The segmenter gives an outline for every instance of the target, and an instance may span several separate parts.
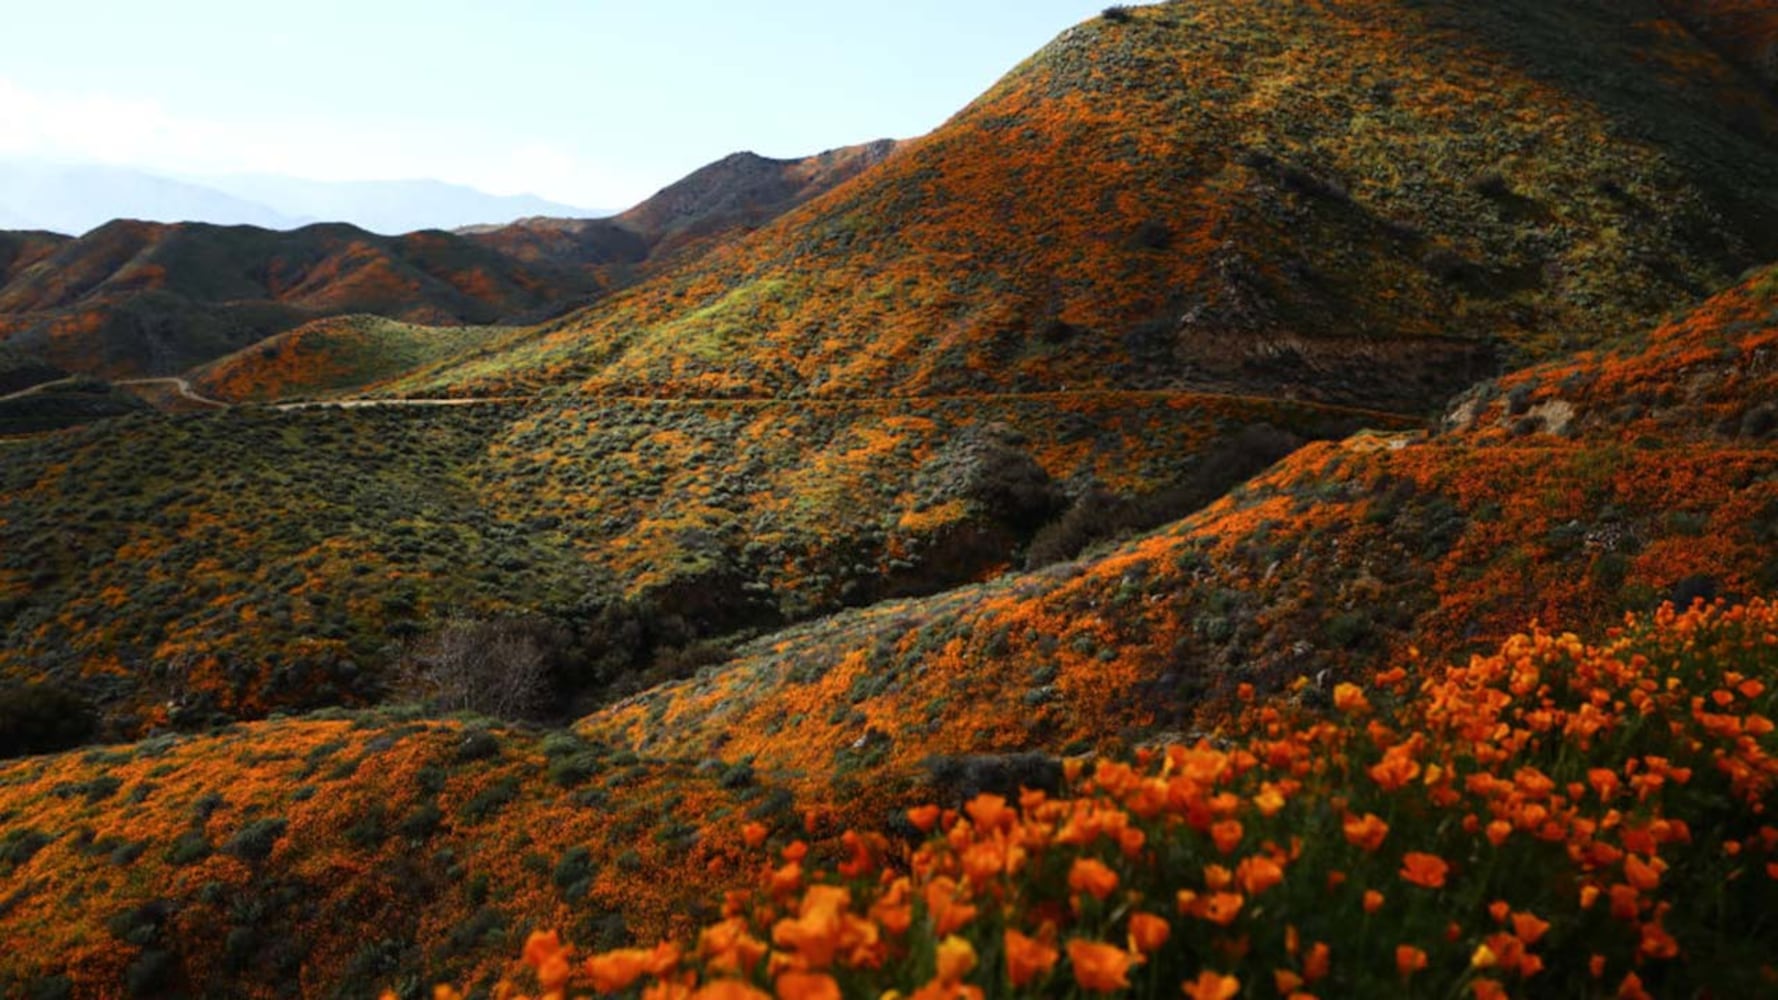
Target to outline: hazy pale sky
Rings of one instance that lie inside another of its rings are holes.
[[[295,5],[244,0],[63,0],[15,5],[7,12],[0,70],[0,156],[125,165],[192,175],[261,172],[328,180],[436,178],[503,194],[532,193],[585,208],[622,209],[703,164],[740,149],[786,158],[881,137],[907,138],[931,130],[1059,32],[1101,10],[1104,0],[626,0],[313,0]]]

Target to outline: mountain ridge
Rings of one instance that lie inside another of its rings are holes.
[[[656,197],[674,200],[671,212],[645,201],[621,219],[536,219],[451,233],[431,229],[388,238],[345,223],[311,223],[286,232],[240,227],[115,220],[78,238],[0,234],[0,336],[68,370],[116,378],[175,374],[316,319],[364,311],[395,321],[450,325],[530,322],[566,310],[629,282],[652,256],[683,258],[834,186],[872,163],[880,144],[836,150],[801,160],[769,161],[730,157],[695,174],[696,191],[674,184]]]

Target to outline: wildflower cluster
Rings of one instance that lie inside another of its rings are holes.
[[[801,840],[776,848],[753,889],[729,894],[722,916],[691,942],[576,957],[552,933],[534,936],[525,954],[547,997],[633,991],[650,998],[891,996],[925,1000],[1014,995],[1182,994],[1194,998],[1408,995],[1761,995],[1778,988],[1778,933],[1768,913],[1778,894],[1778,743],[1772,722],[1778,682],[1778,605],[1757,601],[1740,608],[1667,609],[1615,632],[1602,647],[1537,630],[1463,666],[1397,665],[1365,686],[1337,685],[1331,715],[1253,701],[1226,740],[1138,753],[1133,761],[1068,762],[1066,795],[979,796],[959,811],[917,807],[908,818],[930,838],[912,850],[876,833],[846,833],[843,862],[818,874]],[[747,840],[765,851],[770,831],[752,825]]]

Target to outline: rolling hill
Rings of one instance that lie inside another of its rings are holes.
[[[1603,342],[1778,256],[1774,108],[1763,91],[1652,3],[1507,4],[1155,5],[1072,29],[931,135],[907,144],[883,164],[761,230],[561,322],[509,335],[506,350],[436,366],[391,388],[416,394],[507,393],[551,386],[618,395],[853,396],[1104,388],[1180,388],[1291,395],[1422,412],[1483,375]]]
[[[917,601],[881,604],[768,637],[692,680],[664,685],[586,720],[588,735],[653,755],[741,760],[806,776],[811,788],[833,787],[839,769],[881,790],[895,775],[911,781],[930,755],[1055,750],[1112,752],[1207,725],[1242,683],[1273,693],[1306,676],[1328,686],[1414,648],[1438,658],[1492,647],[1533,618],[1596,630],[1664,600],[1761,595],[1778,589],[1778,438],[1769,407],[1778,385],[1778,272],[1769,270],[1650,335],[1646,350],[1598,355],[1527,370],[1466,396],[1436,435],[1365,435],[1306,447],[1198,513],[1121,549]]]
[[[572,269],[526,266],[446,232],[429,232],[388,239],[345,225],[316,225],[285,234],[254,228],[116,221],[101,227],[14,272],[0,292],[0,332],[8,342],[67,369],[112,378],[170,375],[320,315],[372,311],[400,319],[446,323],[486,322],[596,290],[596,280]]]

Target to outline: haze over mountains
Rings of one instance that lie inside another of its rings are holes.
[[[61,996],[423,995],[440,980],[490,991],[523,947],[536,973],[621,990],[609,965],[555,967],[544,926],[658,976],[744,976],[783,996],[909,993],[1117,993],[1113,965],[1141,995],[1393,994],[1754,996],[1778,979],[1771,887],[1778,884],[1778,616],[1752,600],[1778,591],[1778,4],[1765,0],[1374,0],[1309,4],[1231,0],[1115,7],[1061,34],[930,135],[787,160],[731,155],[612,219],[544,218],[390,237],[335,223],[292,231],[116,222],[79,237],[0,233],[0,741],[28,756],[0,768],[0,995]],[[1722,598],[1753,609],[1649,618],[1664,601]]]
[[[506,222],[528,216],[596,217],[610,212],[566,205],[531,196],[494,196],[464,186],[432,181],[325,182],[269,175],[242,175],[202,178],[176,178],[124,167],[12,161],[0,163],[0,225],[10,229],[36,229],[78,236],[114,219],[244,225],[285,231],[318,222],[346,222],[385,236],[427,229],[452,229],[469,225]]]

